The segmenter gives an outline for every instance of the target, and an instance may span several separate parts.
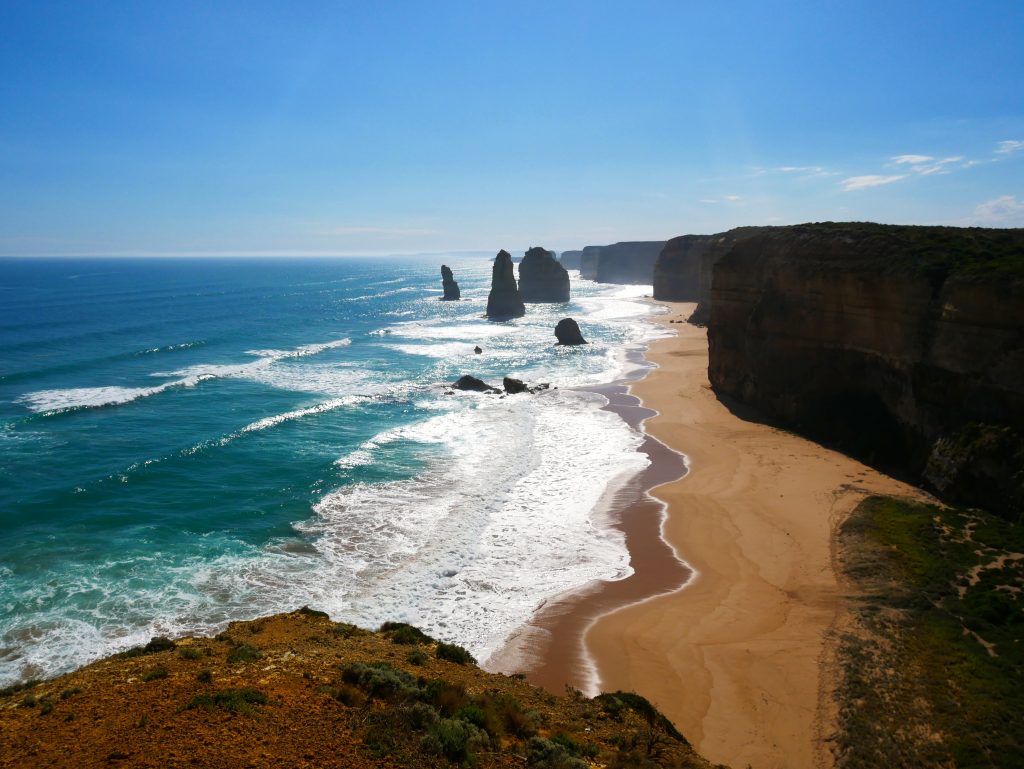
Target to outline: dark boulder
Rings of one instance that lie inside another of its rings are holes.
[[[502,391],[475,377],[468,375],[464,375],[451,385],[456,390],[492,393],[498,393]]]
[[[503,319],[525,316],[525,307],[516,282],[511,254],[502,249],[495,258],[492,270],[492,285],[488,298],[486,314],[488,318]]]
[[[557,323],[554,332],[560,345],[580,345],[589,343],[582,336],[581,331],[576,321],[571,318],[564,318]]]
[[[475,346],[474,349],[474,353],[476,354],[480,354],[483,352],[482,351],[481,347],[477,346]]]
[[[442,300],[447,301],[451,301],[460,300],[461,295],[458,284],[454,279],[451,269],[446,265],[442,265],[441,270],[442,282],[444,293]]]
[[[515,394],[528,391],[531,389],[521,380],[506,376],[503,380],[503,387],[505,392],[509,394]]]
[[[570,297],[570,283],[567,270],[554,259],[553,253],[540,247],[533,247],[527,251],[519,267],[519,290],[524,302],[538,303],[568,302]]]

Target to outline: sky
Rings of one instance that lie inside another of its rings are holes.
[[[534,244],[558,250],[619,241],[721,231],[739,225],[851,220],[920,224],[1024,226],[1024,1],[999,1],[658,2],[433,0],[429,2],[63,2],[0,0],[0,255],[371,254],[526,248]]]

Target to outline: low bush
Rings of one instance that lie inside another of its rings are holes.
[[[178,655],[181,659],[193,661],[201,659],[204,656],[202,651],[195,647],[187,646],[179,649]]]
[[[258,649],[246,644],[241,644],[231,649],[226,658],[228,663],[249,663],[257,660],[262,656]]]
[[[162,666],[157,666],[145,672],[142,676],[141,680],[144,682],[167,678],[168,676],[168,670]]]
[[[355,663],[345,666],[342,671],[342,679],[345,683],[355,686],[375,698],[389,700],[409,698],[415,698],[421,693],[416,678],[404,671],[398,670],[387,663],[380,662],[371,664]]]
[[[247,714],[253,712],[255,705],[265,705],[267,701],[266,695],[258,689],[248,687],[237,689],[226,689],[210,694],[197,695],[191,700],[185,709],[194,709],[199,708],[207,710],[219,709],[239,713]]]
[[[407,623],[395,622],[385,622],[380,629],[381,632],[389,636],[394,643],[399,644],[411,645],[426,644],[432,643],[434,639],[417,628]]]
[[[455,644],[440,642],[437,645],[436,656],[440,659],[450,661],[460,665],[476,663],[475,658],[464,648]]]

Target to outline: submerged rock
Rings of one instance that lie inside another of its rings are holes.
[[[519,288],[523,301],[532,303],[567,302],[570,297],[570,283],[567,270],[555,260],[553,253],[540,247],[533,247],[527,251],[519,266]]]
[[[452,301],[459,300],[461,296],[458,284],[454,279],[452,271],[447,265],[442,265],[441,271],[444,294],[442,298],[443,301]]]
[[[583,337],[580,329],[576,321],[571,318],[564,318],[557,323],[554,332],[560,345],[580,345],[589,343]]]
[[[477,346],[475,346],[474,349],[474,353],[476,354],[480,354],[483,352],[482,351],[481,347]]]
[[[469,375],[463,375],[451,385],[456,390],[492,393],[497,393],[502,392],[498,389],[480,379]]]
[[[505,319],[525,316],[525,307],[514,274],[512,256],[506,251],[501,249],[495,259],[492,271],[492,284],[488,299],[486,314],[488,318]]]

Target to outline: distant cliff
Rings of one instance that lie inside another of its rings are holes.
[[[870,462],[920,475],[950,501],[984,507],[1016,520],[1024,506],[1024,231],[826,223],[767,228],[737,239],[714,267],[708,330],[710,349],[709,379],[717,392],[745,403],[812,436],[835,443]]]
[[[572,269],[580,270],[580,261],[582,254],[582,250],[571,250],[567,251],[563,251],[559,256],[558,260],[567,270]]]
[[[580,278],[592,280],[596,279],[599,256],[603,247],[599,246],[587,246],[581,251],[580,262]]]
[[[699,304],[689,321],[698,325],[706,325],[710,306],[712,274],[715,263],[725,255],[739,239],[752,235],[765,229],[758,227],[742,227],[712,235],[683,235],[667,241],[655,264],[653,280],[654,298],[666,301],[697,301]]]
[[[621,242],[602,247],[598,256],[595,281],[603,283],[636,284],[649,284],[653,282],[654,265],[665,243],[664,241],[652,241],[648,242]]]
[[[534,303],[567,302],[570,297],[570,280],[566,269],[554,259],[553,253],[539,247],[533,247],[526,252],[519,266],[519,290],[524,302]]]

